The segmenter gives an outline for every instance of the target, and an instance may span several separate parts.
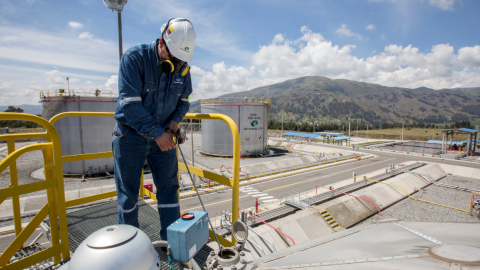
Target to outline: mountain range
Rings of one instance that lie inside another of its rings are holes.
[[[413,89],[397,87],[389,87],[376,84],[339,79],[334,80],[319,76],[308,76],[289,80],[271,85],[257,88],[247,91],[227,94],[220,97],[245,97],[268,98],[272,101],[271,115],[275,119],[279,119],[283,113],[285,118],[299,122],[310,120],[321,120],[346,119],[346,115],[351,115],[351,119],[363,119],[371,123],[396,122],[414,122],[441,123],[445,122],[470,119],[474,117],[480,117],[480,87],[472,88],[459,88],[435,90],[425,87]],[[191,112],[200,112],[200,102],[193,102],[191,106]]]

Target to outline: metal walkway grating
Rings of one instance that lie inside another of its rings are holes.
[[[118,224],[118,208],[117,201],[112,201],[73,212],[67,213],[67,221],[68,225],[70,250],[73,254],[78,247],[90,234],[103,227]],[[145,232],[152,242],[160,240],[159,232],[160,230],[160,223],[158,211],[143,200],[139,199],[138,203],[139,211],[139,219],[140,229]],[[205,244],[197,253],[194,258],[200,267],[205,266],[207,257],[212,249]],[[171,270],[167,260],[167,255],[159,248],[155,248],[161,261],[161,270]],[[173,261],[173,265],[176,270],[180,269],[184,269],[181,262]]]

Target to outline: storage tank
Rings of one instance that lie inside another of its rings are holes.
[[[112,141],[112,135],[116,121],[113,117],[65,117],[55,122],[54,126],[58,133],[60,138],[62,151],[62,156],[83,154],[112,151],[111,143]],[[61,89],[54,91],[44,91],[40,93],[40,102],[42,106],[42,117],[49,121],[55,115],[60,113],[73,111],[90,112],[114,112],[116,105],[118,96],[118,92],[114,91],[94,90],[75,90],[63,91]],[[64,174],[75,174],[79,175],[102,174],[108,172],[113,172],[113,157],[108,158],[92,159],[83,161],[67,162],[63,163],[63,170]]]
[[[267,145],[268,140],[267,136],[268,126],[268,110],[271,106],[270,99],[248,98],[213,98],[201,100],[201,113],[213,113],[224,114],[230,117],[236,124],[240,133],[241,147],[241,156],[256,156],[268,152]],[[202,120],[201,131],[202,129],[202,148],[201,152],[208,155],[223,156],[233,156],[233,140],[230,128],[225,122],[217,120]]]

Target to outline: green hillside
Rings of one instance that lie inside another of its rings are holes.
[[[352,81],[342,79],[334,80],[318,76],[310,76],[290,80],[272,85],[261,87],[248,91],[227,94],[221,97],[249,97],[270,98],[272,102],[272,118],[279,119],[283,113],[284,117],[295,121],[344,119],[347,114],[352,115],[352,119],[364,119],[370,123],[397,122],[404,120],[408,122],[415,122],[440,123],[452,121],[470,119],[474,117],[480,117],[480,88],[462,89],[464,91],[446,90],[434,90],[424,87],[413,89],[394,87],[388,87],[375,84]],[[199,111],[198,103],[192,105],[192,111]]]

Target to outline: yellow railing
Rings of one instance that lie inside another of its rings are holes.
[[[271,105],[271,100],[269,99],[255,98],[250,98],[244,97],[246,98],[236,97],[218,97],[220,98],[202,99],[201,100],[201,104],[220,103],[259,103],[267,105]]]
[[[71,89],[67,90],[63,89],[58,89],[56,90],[49,90],[41,91],[40,93],[40,97],[41,99],[52,98],[59,98],[68,96],[71,97],[77,96],[82,97],[118,97],[118,91],[107,90],[79,89]]]
[[[46,132],[40,133],[0,135],[0,140],[7,140],[9,155],[0,164],[0,173],[10,166],[11,183],[9,187],[0,190],[0,205],[7,197],[12,197],[16,238],[0,257],[0,269],[24,269],[53,256],[55,264],[61,260],[60,253],[65,260],[70,256],[66,215],[66,208],[105,199],[116,196],[116,191],[109,192],[67,201],[65,201],[63,178],[63,162],[68,162],[110,157],[114,156],[111,151],[107,152],[61,156],[60,140],[53,124],[61,118],[74,116],[89,117],[113,117],[113,113],[85,112],[69,112],[56,115],[49,122],[39,117],[27,114],[13,113],[0,113],[0,120],[21,120],[32,121],[46,128]],[[234,121],[227,116],[219,114],[187,114],[185,118],[213,120],[222,120],[228,124],[232,132],[233,142],[233,163],[234,171],[232,179],[222,176],[188,165],[192,173],[232,187],[232,222],[238,221],[239,191],[240,142],[238,129]],[[44,155],[45,181],[18,186],[16,166],[16,159],[27,151],[43,150]],[[8,265],[9,260],[48,215],[50,216],[49,221],[58,220],[59,228],[56,222],[51,222],[51,231],[52,247]],[[20,195],[37,191],[47,189],[48,203],[43,207],[26,227],[22,229],[19,196]],[[47,137],[47,143],[41,143],[25,147],[15,151],[14,144],[15,139],[38,138]],[[140,193],[141,199],[145,194],[156,201],[156,195],[142,187]],[[235,245],[235,240],[230,241],[218,235],[221,245],[230,246]],[[186,170],[186,164],[179,163],[179,169]],[[143,187],[143,171],[140,185]],[[58,232],[60,232],[60,238],[64,239],[60,244]],[[213,233],[210,229],[210,236],[213,240]]]
[[[12,134],[0,135],[0,140],[6,140],[8,148],[9,155],[0,162],[0,172],[3,172],[8,166],[10,169],[10,186],[0,190],[0,203],[10,197],[12,198],[14,223],[16,238],[10,244],[0,257],[0,265],[1,269],[23,269],[40,262],[53,256],[55,264],[70,257],[66,213],[65,197],[64,193],[63,174],[60,140],[58,134],[53,125],[41,118],[36,116],[20,113],[0,113],[0,120],[21,120],[34,122],[45,128],[46,132],[41,133],[21,134]],[[16,159],[27,152],[41,150],[43,154],[45,177],[45,181],[38,182],[22,185],[18,185]],[[13,255],[22,247],[25,242],[47,216],[49,216],[51,231],[51,237],[52,247],[46,249],[33,255],[10,264],[8,264]],[[46,189],[48,202],[35,216],[24,229],[22,228],[21,219],[19,195],[38,191]],[[17,139],[38,138],[47,137],[47,142],[28,146],[15,150],[15,146],[14,141]]]

